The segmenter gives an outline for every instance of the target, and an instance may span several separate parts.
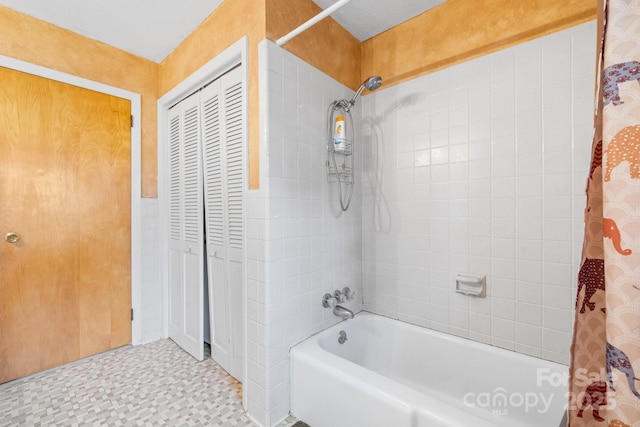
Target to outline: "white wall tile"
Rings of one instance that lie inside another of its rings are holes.
[[[538,334],[541,334],[541,329],[539,328],[542,324],[542,308],[539,303],[535,303],[531,304],[523,302],[518,302],[516,305],[516,318],[517,322],[537,327]]]
[[[268,70],[266,83],[261,81],[261,102],[269,111],[260,111],[269,131],[262,135],[267,167],[260,191],[265,195],[264,217],[260,216],[260,204],[249,211],[248,234],[255,259],[247,262],[248,276],[251,276],[248,331],[248,359],[253,368],[248,372],[249,413],[264,425],[272,425],[285,417],[289,409],[288,352],[291,346],[340,320],[321,305],[322,294],[348,286],[360,296],[343,304],[355,311],[360,310],[362,301],[361,266],[364,260],[362,246],[362,198],[358,179],[349,210],[342,214],[337,204],[335,184],[327,183],[325,164],[326,111],[331,100],[351,97],[351,91],[272,43],[265,41],[260,46],[260,65]],[[414,153],[412,148],[404,155],[395,157],[393,167],[409,170],[413,181]],[[353,110],[356,144],[360,144],[361,115],[359,102]],[[363,167],[360,158],[356,157],[356,171]],[[264,349],[265,361],[260,361],[260,349]],[[399,174],[400,179],[408,181],[408,177]],[[261,302],[261,289],[265,296]]]
[[[589,23],[361,97],[353,111],[357,129],[362,129],[361,158],[355,168],[361,173],[350,210],[341,216],[335,208],[335,187],[325,181],[325,109],[333,99],[351,97],[351,91],[268,41],[261,44],[261,117],[268,132],[261,135],[262,158],[261,189],[247,224],[252,258],[248,260],[249,315],[247,354],[252,369],[247,382],[249,411],[257,420],[271,425],[288,412],[288,347],[335,322],[337,318],[318,305],[322,294],[349,284],[365,297],[352,305],[407,321],[517,351],[562,362],[567,361],[574,282],[582,232],[580,224],[584,202],[583,189],[590,148],[591,93],[594,23]],[[455,272],[470,272],[488,275],[488,297],[481,301],[452,292]]]
[[[537,348],[539,352],[542,345],[542,332],[540,328],[529,324],[521,323],[516,324],[516,340],[518,344],[522,344],[533,348]]]
[[[374,190],[363,193],[362,224],[375,215],[376,205],[372,199],[377,183],[370,180],[377,168],[384,170],[381,194],[389,205],[387,216],[390,226],[385,231],[370,229],[363,238],[363,254],[370,254],[371,260],[363,260],[363,270],[366,277],[365,304],[370,310],[417,323],[410,301],[415,297],[413,289],[404,285],[414,278],[402,252],[414,250],[405,241],[402,233],[410,235],[420,229],[429,245],[421,248],[431,264],[422,268],[428,280],[423,287],[429,296],[431,328],[566,363],[573,304],[573,292],[582,235],[582,210],[584,206],[584,181],[589,165],[592,111],[593,59],[595,23],[591,22],[395,86],[392,90],[383,88],[364,98],[364,121],[377,123],[384,155],[372,145],[364,145],[364,158],[381,158],[382,166],[365,163],[364,186]],[[451,292],[454,274],[463,268],[488,276],[488,296],[485,301],[469,300],[465,310],[463,296]],[[400,106],[387,118],[379,114],[396,103],[399,93],[413,101],[409,107]],[[417,194],[429,202],[416,204]],[[424,183],[422,191],[417,193],[416,183]]]

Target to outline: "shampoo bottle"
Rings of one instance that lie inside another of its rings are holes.
[[[334,135],[334,152],[341,152],[345,150],[345,123],[344,116],[339,116],[335,118]]]

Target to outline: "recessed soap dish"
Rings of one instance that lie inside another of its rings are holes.
[[[456,274],[456,286],[455,291],[462,294],[470,296],[479,297],[483,298],[486,297],[486,276],[479,276],[467,274]]]

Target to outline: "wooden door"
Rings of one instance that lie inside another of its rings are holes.
[[[22,377],[130,343],[131,336],[130,137],[131,118],[130,101],[0,67],[0,373],[0,383]],[[5,235],[13,232],[21,237],[16,243],[6,242]]]

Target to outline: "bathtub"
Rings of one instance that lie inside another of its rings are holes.
[[[504,426],[556,427],[561,425],[565,411],[567,367],[562,365],[434,331],[369,313],[361,312],[353,319],[342,322],[293,347],[290,353],[291,385],[291,414],[314,427],[428,427],[450,426],[463,427]],[[347,339],[342,345],[338,343],[339,331],[345,331]]]

